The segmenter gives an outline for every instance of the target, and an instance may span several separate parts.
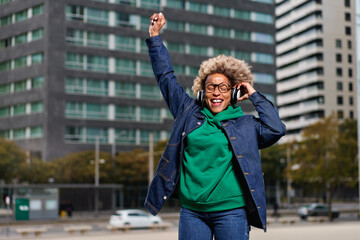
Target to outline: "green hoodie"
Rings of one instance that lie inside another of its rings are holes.
[[[202,126],[189,134],[187,137],[187,143],[185,148],[180,179],[180,185],[179,198],[182,207],[197,211],[208,212],[228,210],[245,206],[245,203],[239,180],[235,173],[233,155],[231,147],[226,136],[221,127],[221,121],[237,118],[244,115],[239,106],[229,106],[227,109],[219,113],[214,116],[209,109],[205,108],[201,112],[206,116],[206,120]]]

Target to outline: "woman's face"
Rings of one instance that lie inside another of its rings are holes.
[[[229,79],[224,75],[220,73],[216,73],[208,76],[205,81],[205,87],[204,92],[205,92],[204,96],[205,102],[210,111],[215,115],[226,109],[229,106],[231,98],[231,83]]]

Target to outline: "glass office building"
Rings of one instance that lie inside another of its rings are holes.
[[[153,133],[154,141],[168,139],[173,120],[162,98],[153,75],[145,41],[148,36],[149,17],[155,12],[162,11],[168,19],[162,37],[170,53],[174,69],[179,81],[190,95],[193,81],[203,60],[221,54],[231,55],[237,58],[246,60],[252,67],[255,78],[255,87],[275,102],[276,98],[275,80],[274,5],[272,0],[212,1],[195,0],[191,1],[176,0],[0,0],[0,136],[14,141],[31,154],[47,160],[63,156],[68,153],[94,148],[95,138],[100,138],[100,151],[127,151],[148,145],[149,133]],[[252,104],[246,103],[242,105],[246,112],[253,112]]]

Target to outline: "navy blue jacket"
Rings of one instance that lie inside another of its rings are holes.
[[[178,83],[175,76],[170,61],[170,57],[165,46],[163,44],[159,35],[146,40],[149,49],[149,53],[154,73],[164,98],[175,120],[168,143],[162,156],[153,179],[149,188],[145,202],[145,206],[154,216],[158,213],[164,204],[173,194],[179,181],[181,165],[183,159],[186,136],[204,123],[205,116],[200,112],[201,108],[185,91]],[[259,149],[267,147],[278,141],[285,133],[285,127],[279,117],[276,107],[261,94],[256,92],[251,95],[250,99],[258,112],[259,118],[250,115],[246,115],[234,120],[227,120],[222,122],[222,126],[231,145],[234,155],[241,170],[239,174],[241,180],[247,206],[249,223],[254,226],[266,230],[266,206],[264,182],[259,153]]]

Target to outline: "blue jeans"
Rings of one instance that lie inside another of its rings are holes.
[[[185,208],[181,208],[180,212],[179,229],[179,240],[213,240],[214,235],[216,240],[249,240],[249,235],[250,227],[247,220],[247,217],[245,208],[240,208],[231,210],[216,212],[201,212],[190,210]]]

